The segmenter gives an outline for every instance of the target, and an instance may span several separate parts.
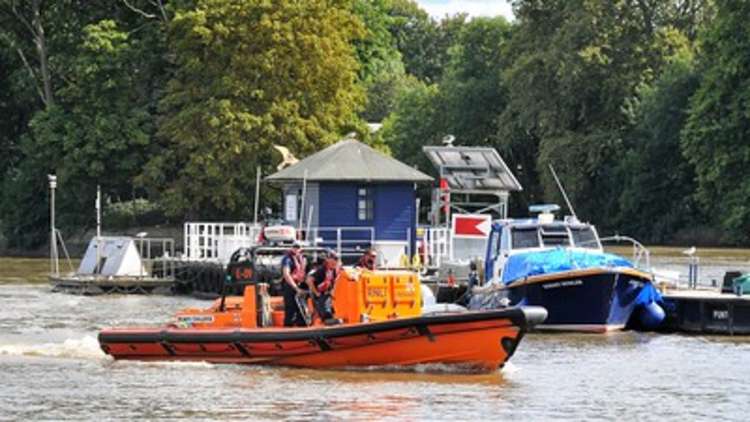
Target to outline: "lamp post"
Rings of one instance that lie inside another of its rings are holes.
[[[55,215],[55,190],[57,186],[57,182],[56,175],[48,175],[48,179],[50,191],[50,272],[56,276],[59,276],[59,269],[57,245],[56,238]]]
[[[95,273],[97,276],[101,274],[102,266],[100,261],[101,257],[100,249],[101,245],[100,239],[101,235],[101,194],[100,185],[97,185],[96,197],[95,201],[96,221],[96,242],[95,246],[96,252],[96,256]]]

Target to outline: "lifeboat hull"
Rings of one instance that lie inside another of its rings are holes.
[[[382,366],[407,366],[419,364],[439,364],[458,365],[491,372],[501,366],[511,357],[526,331],[546,318],[546,310],[536,307],[440,314],[368,323],[350,324],[327,327],[289,328],[263,328],[189,329],[172,327],[160,329],[107,329],[98,334],[102,350],[116,359],[137,360],[205,361],[215,363],[261,364],[316,368],[336,368]]]

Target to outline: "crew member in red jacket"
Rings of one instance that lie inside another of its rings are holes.
[[[316,311],[323,322],[328,325],[335,324],[334,313],[331,294],[340,270],[340,262],[336,252],[329,251],[323,263],[314,270],[309,273],[306,282],[312,295],[314,304]]]

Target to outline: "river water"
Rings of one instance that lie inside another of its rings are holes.
[[[750,413],[750,338],[711,337],[625,332],[606,335],[528,334],[509,363],[502,371],[482,375],[454,373],[442,367],[420,367],[408,372],[374,370],[357,372],[308,370],[197,363],[155,363],[115,362],[101,352],[95,339],[99,329],[110,326],[159,324],[165,322],[174,311],[187,306],[205,306],[206,302],[186,297],[108,296],[86,297],[52,293],[40,276],[46,269],[44,261],[0,261],[0,420],[276,420],[489,420],[588,420],[592,419],[623,420],[748,420]]]

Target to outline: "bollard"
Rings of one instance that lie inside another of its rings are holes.
[[[689,264],[688,285],[689,288],[693,289],[697,288],[698,282],[698,257],[691,256]]]

